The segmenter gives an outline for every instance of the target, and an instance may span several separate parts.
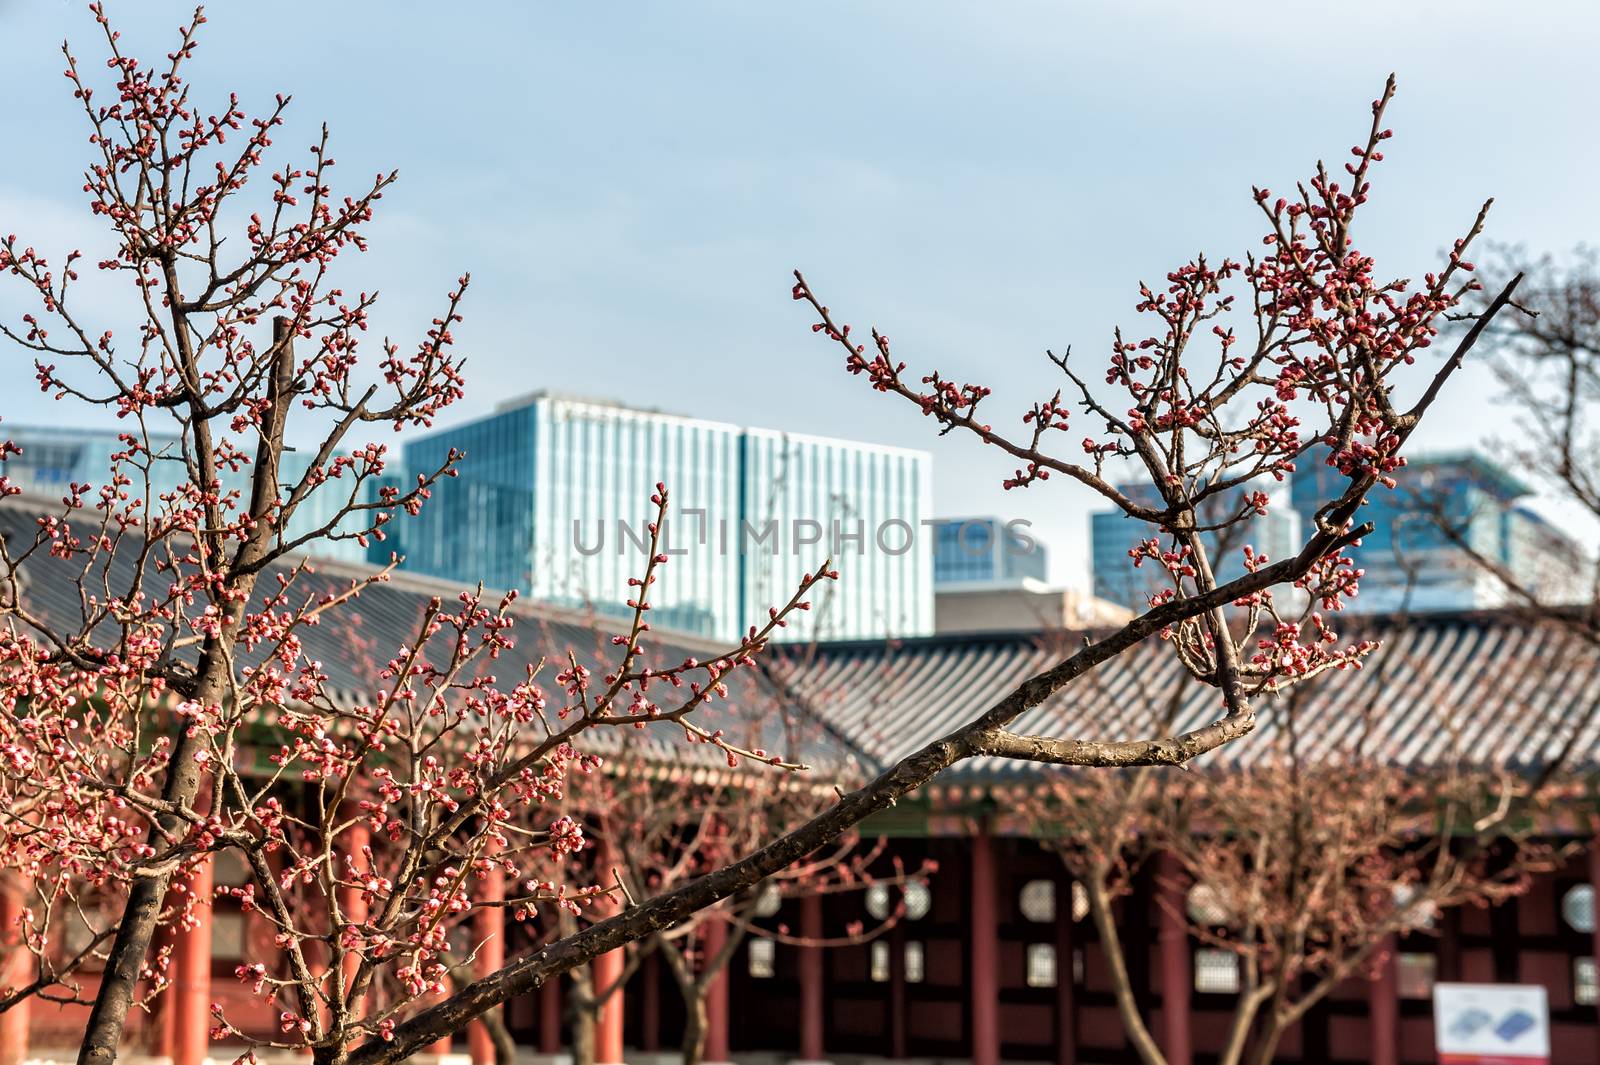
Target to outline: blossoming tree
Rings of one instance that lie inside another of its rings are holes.
[[[1285,1034],[1347,981],[1376,978],[1407,934],[1437,934],[1442,914],[1459,907],[1492,905],[1525,891],[1533,875],[1557,866],[1569,855],[1534,836],[1559,766],[1536,781],[1526,780],[1471,746],[1448,704],[1432,711],[1452,747],[1430,767],[1399,766],[1373,736],[1373,707],[1341,707],[1340,721],[1354,736],[1345,750],[1320,750],[1336,722],[1318,721],[1305,709],[1312,686],[1298,687],[1272,708],[1273,733],[1269,747],[1243,765],[1206,765],[1176,777],[1148,767],[1108,774],[1054,773],[1028,802],[1029,814],[1081,887],[1128,1044],[1143,1065],[1165,1065],[1173,1048],[1150,1014],[1127,954],[1129,918],[1118,907],[1141,874],[1153,879],[1164,918],[1207,947],[1234,955],[1239,983],[1218,1060],[1225,1065],[1263,1065],[1274,1060]],[[1191,693],[1181,684],[1160,699],[1131,698],[1135,712],[1169,722]],[[1424,662],[1399,663],[1381,652],[1375,669],[1408,668],[1416,691],[1431,691]]]
[[[229,889],[272,925],[282,965],[240,974],[281,1005],[281,1045],[310,1048],[318,1062],[397,1062],[511,997],[755,887],[961,760],[984,755],[1095,768],[1180,763],[1251,732],[1254,697],[1355,663],[1367,647],[1340,647],[1329,617],[1358,584],[1340,549],[1360,538],[1359,505],[1403,463],[1403,446],[1516,284],[1497,294],[1415,397],[1400,396],[1393,375],[1434,342],[1440,321],[1473,286],[1466,250],[1483,226],[1483,212],[1421,284],[1383,280],[1352,238],[1380,154],[1391,81],[1341,177],[1321,168],[1289,197],[1256,191],[1268,234],[1259,258],[1190,261],[1140,292],[1138,334],[1115,336],[1103,389],[1092,387],[1074,359],[1052,356],[1066,388],[1047,387],[1012,434],[979,417],[987,389],[905,369],[880,332],[858,340],[798,274],[793,292],[854,375],[1018,461],[1015,488],[1065,476],[1089,487],[1151,529],[1132,561],[1159,567],[1167,582],[1142,616],[1081,648],[788,831],[675,887],[628,899],[614,882],[540,882],[533,863],[585,845],[575,821],[512,830],[512,813],[558,796],[587,736],[659,727],[780,773],[802,768],[789,757],[739,745],[699,721],[831,571],[825,563],[735,645],[708,659],[663,659],[646,646],[648,600],[667,556],[653,543],[608,666],[567,658],[541,676],[501,683],[490,668],[513,638],[512,597],[473,592],[426,608],[406,646],[390,648],[356,700],[340,695],[301,642],[309,627],[333,624],[387,578],[383,569],[330,589],[300,552],[330,542],[379,540],[394,517],[420,508],[452,462],[395,484],[379,434],[429,424],[465,387],[454,332],[468,279],[461,277],[414,351],[384,342],[371,362],[359,356],[374,296],[341,280],[393,172],[336,195],[326,132],[296,161],[278,148],[288,97],[252,119],[233,95],[213,111],[199,106],[185,78],[202,18],[197,14],[163,64],[138,63],[98,8],[109,88],[66,57],[93,147],[83,192],[115,248],[91,265],[76,251],[58,261],[18,237],[0,240],[0,270],[36,303],[3,333],[34,358],[38,384],[61,401],[113,413],[125,428],[107,484],[74,487],[29,536],[0,546],[1,848],[36,885],[107,897],[105,965],[81,1049],[84,1065],[114,1060],[175,881],[204,900],[213,856],[237,854],[250,880]],[[1019,734],[1018,716],[1149,637],[1161,638],[1217,699],[1214,720],[1190,731],[1117,739]],[[1271,503],[1264,490],[1316,443],[1329,445],[1341,479],[1296,554],[1276,560],[1246,549],[1244,576],[1222,582],[1197,515],[1210,498],[1244,492],[1221,522],[1244,527]],[[501,877],[532,907],[605,900],[612,915],[525,952],[463,987],[446,982],[450,929],[471,926],[475,884]],[[79,273],[91,268],[132,295],[132,319],[111,329],[79,297]],[[1104,475],[1111,462],[1133,464],[1150,481],[1154,501],[1124,496]],[[37,608],[40,581],[74,588],[71,620]],[[276,753],[270,773],[241,772],[241,750],[270,741]],[[1312,606],[1293,610],[1273,593],[1295,584]],[[290,465],[286,450],[308,433],[316,442]],[[29,937],[49,940],[35,913]]]

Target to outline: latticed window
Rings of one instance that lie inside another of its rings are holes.
[[[921,880],[911,880],[904,885],[905,917],[910,920],[918,920],[927,916],[931,909],[931,891],[928,884]]]
[[[1234,994],[1239,991],[1241,984],[1239,956],[1231,951],[1215,948],[1199,948],[1194,953],[1194,990],[1201,993],[1222,994]]]
[[[755,916],[764,918],[774,916],[780,909],[783,901],[781,892],[775,885],[766,884],[757,899],[754,909]]]
[[[1592,933],[1595,929],[1595,894],[1593,886],[1588,884],[1581,884],[1573,887],[1564,894],[1561,904],[1562,917],[1567,924],[1576,931]]]
[[[1026,955],[1026,982],[1028,987],[1045,988],[1056,986],[1058,981],[1056,952],[1054,946],[1050,944],[1035,943],[1028,945]]]
[[[1188,890],[1186,907],[1189,918],[1197,924],[1210,925],[1228,925],[1232,919],[1232,912],[1221,892],[1206,883],[1196,883]]]
[[[1073,922],[1081,921],[1089,914],[1090,906],[1088,893],[1083,884],[1074,880],[1071,887],[1072,915]]]
[[[909,920],[918,920],[926,916],[931,910],[931,891],[926,881],[912,880],[903,884],[902,895],[905,910],[904,917]],[[874,884],[865,891],[865,907],[872,918],[882,921],[888,919],[893,910],[893,896],[889,885]]]
[[[775,976],[775,942],[764,938],[754,938],[749,941],[747,957],[748,971],[751,978],[768,979]]]
[[[1398,884],[1393,889],[1396,910],[1407,912],[1405,923],[1406,928],[1432,928],[1437,924],[1438,908],[1431,900],[1416,902],[1420,890],[1411,884]]]
[[[245,916],[242,912],[227,910],[218,910],[213,912],[212,933],[212,956],[217,960],[232,961],[240,960],[244,957],[245,937]]]
[[[888,943],[880,939],[872,942],[870,946],[870,966],[869,977],[872,982],[882,983],[890,981],[890,949]]]
[[[1597,987],[1597,976],[1596,959],[1592,957],[1579,957],[1574,959],[1573,968],[1573,1002],[1578,1005],[1600,1005],[1600,987]]]
[[[865,907],[869,915],[877,920],[884,920],[888,918],[891,904],[888,885],[876,884],[868,888],[865,893]]]
[[[909,983],[922,983],[925,978],[925,951],[922,942],[911,941],[904,944],[904,962],[905,980]]]
[[[1426,1000],[1431,999],[1436,978],[1437,962],[1436,956],[1431,953],[1401,952],[1397,958],[1398,992],[1401,998]]]
[[[1024,918],[1031,922],[1042,923],[1054,923],[1056,915],[1055,884],[1052,880],[1036,879],[1023,884],[1019,897],[1019,907]]]

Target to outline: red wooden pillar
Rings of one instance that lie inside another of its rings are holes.
[[[479,884],[479,900],[483,903],[473,915],[474,934],[479,945],[474,971],[479,978],[493,974],[505,965],[505,907],[495,904],[505,900],[505,881],[503,867],[496,861]],[[469,1025],[468,1042],[473,1065],[495,1065],[495,1047],[487,1029],[480,1021]]]
[[[624,1062],[623,1049],[623,990],[619,987],[607,996],[599,1011],[595,1027],[595,1065],[620,1065]],[[594,992],[602,995],[619,982],[626,964],[621,950],[614,950],[600,956],[592,963]]]
[[[972,1065],[999,1065],[999,1034],[998,925],[994,857],[988,823],[982,822],[972,840],[970,878],[970,970],[969,977],[971,1026],[970,1055]]]
[[[1377,977],[1368,985],[1369,1009],[1369,1022],[1372,1042],[1369,1059],[1372,1065],[1399,1065],[1399,993],[1397,941],[1391,934],[1383,942],[1379,948],[1379,968]]]
[[[180,932],[176,920],[158,925],[151,940],[150,953],[152,962],[164,952],[167,958],[166,967],[160,971],[167,985],[154,995],[145,1041],[149,1053],[158,1058],[173,1059],[175,1032],[174,1024],[175,992],[173,984],[177,974],[177,954]],[[175,914],[182,911],[188,893],[181,879],[173,878],[162,903],[164,913]]]
[[[370,840],[370,825],[364,820],[358,820],[345,832],[345,844],[356,876],[371,872]],[[339,890],[339,905],[345,924],[359,927],[366,924],[370,916],[367,895],[357,888],[346,886]],[[359,949],[351,949],[342,957],[341,974],[347,995],[351,988],[363,956]],[[350,1002],[350,1010],[353,1018],[359,1018],[363,1012],[359,1003]]]
[[[800,1060],[815,1065],[825,1062],[823,950],[819,945],[807,945],[800,948],[799,967],[800,991]],[[801,898],[800,935],[811,944],[819,944],[823,936],[822,896],[812,894]]]
[[[593,990],[598,996],[615,987],[601,1005],[595,1027],[595,1065],[621,1065],[624,1061],[624,995],[621,983],[625,967],[625,954],[620,948],[601,955],[592,962]],[[612,865],[609,847],[602,841],[597,846],[594,873],[597,882],[611,887],[612,879],[610,871]],[[597,904],[597,917],[602,919],[616,912],[616,902],[609,900]]]
[[[26,883],[14,886],[8,885],[0,890],[0,942],[7,953],[0,974],[0,986],[16,988],[27,985],[34,978],[31,954],[23,944],[23,916],[25,912]],[[26,1058],[28,1049],[30,998],[24,998],[0,1016],[0,1065],[19,1065]]]
[[[707,988],[707,1032],[704,1059],[707,1063],[727,1063],[729,1059],[728,973],[726,967],[712,979]],[[710,965],[727,944],[727,926],[719,915],[713,915],[707,923],[703,947],[705,963]]]
[[[1055,886],[1056,1034],[1057,1065],[1076,1065],[1076,1020],[1074,971],[1075,949],[1075,930],[1073,908],[1072,878],[1063,871],[1057,878]]]
[[[1168,1065],[1188,1065],[1192,1062],[1191,1015],[1192,964],[1189,946],[1186,910],[1187,876],[1177,858],[1164,851],[1157,860],[1157,900],[1158,951],[1160,962],[1162,1022],[1161,1029],[1161,1046]]]
[[[209,1043],[211,989],[212,931],[214,891],[213,859],[208,855],[197,863],[187,886],[195,901],[193,915],[194,927],[180,930],[176,933],[173,958],[174,974],[173,986],[170,990],[173,1019],[172,1054],[173,1065],[202,1065],[207,1056]]]
[[[560,978],[552,977],[546,979],[540,988],[539,1050],[542,1055],[553,1056],[561,1051],[562,1010],[561,1003]]]

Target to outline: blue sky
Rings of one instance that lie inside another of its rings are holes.
[[[1370,101],[1392,69],[1401,85],[1362,238],[1384,273],[1419,277],[1492,194],[1491,237],[1545,251],[1600,239],[1600,138],[1595,137],[1600,11],[1588,3],[1293,4],[751,2],[446,4],[286,1],[270,5],[214,4],[191,75],[201,92],[239,91],[249,111],[290,90],[296,99],[284,145],[305,145],[325,118],[346,181],[392,166],[402,171],[350,286],[383,290],[376,327],[409,344],[461,269],[475,276],[459,338],[470,354],[468,395],[455,417],[484,411],[508,395],[547,386],[735,422],[929,448],[935,455],[937,512],[1029,518],[1053,550],[1055,579],[1082,583],[1090,497],[1058,481],[1007,494],[998,487],[1007,465],[848,377],[789,296],[789,271],[798,265],[847,321],[879,324],[909,362],[991,384],[994,422],[1056,386],[1046,346],[1100,363],[1114,325],[1131,321],[1137,281],[1157,278],[1198,251],[1238,256],[1259,244],[1250,185],[1288,186],[1321,156],[1339,160],[1365,129]],[[87,147],[56,49],[65,35],[83,57],[99,55],[83,5],[52,0],[0,0],[0,228],[52,249],[93,240],[76,187]],[[1509,428],[1486,372],[1463,377],[1419,442],[1430,449],[1468,445]],[[186,7],[157,0],[111,2],[133,51],[164,54]],[[11,389],[0,414],[18,422],[62,417],[36,391]]]

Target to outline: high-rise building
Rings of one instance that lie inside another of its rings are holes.
[[[744,430],[740,450],[742,496],[740,505],[741,625],[761,618],[769,606],[786,602],[806,570],[825,557],[833,558],[841,579],[822,589],[809,616],[798,620],[794,636],[844,639],[932,633],[934,618],[932,546],[926,532],[932,509],[931,456],[928,452],[762,429]]]
[[[382,552],[399,551],[409,569],[461,581],[522,590],[543,601],[604,612],[621,612],[644,562],[655,483],[667,483],[673,500],[663,548],[670,557],[652,594],[652,623],[728,640],[790,598],[803,573],[832,556],[842,579],[818,592],[811,611],[794,617],[785,638],[847,638],[932,632],[931,552],[921,525],[931,511],[931,457],[925,452],[755,429],[542,391],[509,401],[488,416],[407,443],[404,464],[413,473],[442,467],[452,448],[465,453],[455,477],[441,481],[420,517],[392,523]]]
[[[1518,501],[1531,494],[1528,485],[1478,453],[1453,453],[1413,458],[1397,472],[1395,489],[1374,488],[1355,520],[1373,522],[1374,532],[1346,552],[1365,573],[1351,608],[1368,611],[1473,609],[1501,605],[1507,601],[1506,585],[1489,567],[1495,567],[1541,596],[1561,599],[1563,580],[1573,572],[1568,562],[1580,552],[1570,538]],[[1291,487],[1294,505],[1304,521],[1345,488],[1346,478],[1326,462],[1326,449],[1320,449],[1301,459]]]
[[[939,588],[966,583],[1014,582],[1029,579],[1042,582],[1048,580],[1048,556],[1045,547],[1027,533],[1026,523],[1006,523],[995,517],[937,519],[934,523],[934,582]]]
[[[933,522],[934,552],[935,629],[939,634],[989,632],[1082,630],[1120,624],[1132,615],[1124,608],[1076,589],[1048,584],[1048,552],[1028,531],[1026,522],[1007,522],[991,517],[940,519]]]
[[[113,456],[126,450],[117,430],[7,425],[3,435],[23,450],[6,461],[3,471],[20,490],[46,495],[62,495],[72,483],[100,488],[109,481],[114,465],[134,480],[129,493],[138,494],[144,492],[144,473],[126,461],[117,462]],[[297,508],[289,523],[288,535],[290,539],[327,527],[349,501],[349,480],[331,480],[312,490]],[[149,487],[153,506],[160,507],[158,499],[190,481],[177,435],[151,435],[147,443],[153,457],[149,467]],[[353,539],[318,538],[305,544],[306,554],[346,561],[364,561],[369,553]],[[292,485],[298,482],[312,462],[312,455],[288,450],[280,460],[280,483]],[[238,470],[221,472],[222,490],[239,492],[247,500],[250,466]],[[254,442],[245,437],[241,444],[249,451]],[[369,480],[366,487],[374,490],[367,498],[375,498],[375,483]]]
[[[1149,597],[1167,586],[1164,573],[1147,563],[1136,568],[1128,552],[1140,542],[1158,534],[1156,528],[1115,510],[1091,514],[1091,553],[1094,595],[1137,611],[1147,610]],[[1274,560],[1294,554],[1299,548],[1300,519],[1282,490],[1269,494],[1270,503],[1266,514],[1252,516],[1248,522],[1201,536],[1218,581],[1229,581],[1244,574],[1243,549],[1246,545]],[[1128,498],[1148,506],[1160,506],[1160,498],[1153,484],[1120,484],[1117,489]],[[1211,510],[1218,514],[1235,512],[1242,504],[1241,489],[1215,497]]]

